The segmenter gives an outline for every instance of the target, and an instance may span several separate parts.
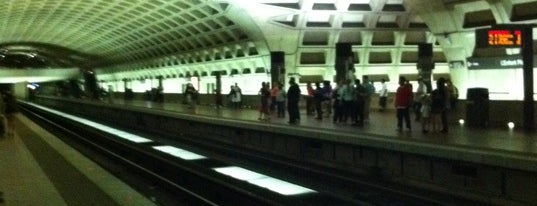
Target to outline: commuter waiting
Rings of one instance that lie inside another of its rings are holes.
[[[324,111],[325,116],[328,117],[332,114],[332,101],[331,103],[332,88],[330,84],[330,81],[323,81],[322,94],[322,108]]]
[[[197,91],[191,83],[189,83],[186,88],[184,94],[185,99],[188,106],[188,108],[194,108],[197,103],[198,92]]]
[[[410,132],[411,128],[411,123],[409,113],[409,109],[412,105],[413,97],[412,98],[413,95],[411,87],[407,82],[406,78],[402,77],[400,77],[399,82],[399,86],[396,92],[395,101],[395,106],[397,110],[397,129],[398,131],[402,131],[403,123],[403,119],[406,124],[406,127]]]
[[[298,106],[300,98],[301,92],[299,87],[295,81],[295,78],[291,77],[289,81],[290,86],[287,93],[287,99],[289,118],[289,124],[297,124],[300,119],[299,109]]]
[[[443,128],[439,131],[443,133],[448,133],[447,115],[449,104],[449,93],[448,89],[446,85],[446,80],[443,78],[439,78],[436,83],[437,88],[431,92],[431,106],[433,118],[433,125],[440,119],[441,124]],[[433,127],[433,130],[437,129]]]
[[[323,105],[324,96],[322,88],[320,87],[320,83],[316,81],[315,86],[316,86],[313,93],[313,99],[314,107],[316,112],[316,116],[315,119],[320,120],[322,120],[323,112],[322,103]]]
[[[230,98],[233,110],[234,109],[240,109],[241,107],[242,98],[242,94],[241,90],[236,83],[234,86],[231,86],[229,95],[227,96]]]
[[[282,83],[278,82],[278,91],[276,95],[276,99],[277,115],[278,118],[284,118],[285,116],[285,107],[286,93],[284,87]]]
[[[381,88],[379,92],[379,101],[380,111],[385,111],[387,104],[388,91],[386,81],[385,79],[381,79]]]
[[[269,111],[269,102],[271,97],[271,93],[269,89],[269,83],[262,82],[262,84],[258,94],[260,97],[260,102],[259,115],[258,119],[261,120],[270,120]]]
[[[364,123],[370,122],[369,121],[370,117],[369,112],[370,114],[370,109],[371,99],[376,90],[372,82],[373,81],[370,81],[368,76],[363,76],[363,82],[362,84],[363,86],[366,90],[366,94],[364,97]]]

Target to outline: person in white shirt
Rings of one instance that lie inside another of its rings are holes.
[[[232,86],[230,92],[229,96],[230,96],[232,104],[232,108],[235,109],[240,109],[241,107],[242,97],[242,93],[240,87],[239,88],[237,84],[234,85],[236,86]]]
[[[387,101],[388,91],[387,86],[385,80],[386,79],[381,79],[381,88],[379,92],[379,99],[380,111],[384,111],[386,109]]]
[[[419,77],[418,80],[418,86],[414,96],[413,104],[413,108],[415,115],[415,121],[420,121],[421,116],[422,98],[427,92],[426,87],[421,77]]]

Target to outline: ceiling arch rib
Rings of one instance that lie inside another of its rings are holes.
[[[0,5],[3,12],[0,16],[0,24],[2,40],[1,44],[22,44],[30,46],[34,44],[44,43],[71,50],[75,50],[92,58],[85,61],[74,62],[71,66],[80,67],[105,67],[138,61],[148,60],[164,56],[172,56],[180,53],[238,43],[250,38],[246,32],[241,31],[240,27],[227,17],[226,12],[230,5],[224,2],[190,0],[115,1],[97,0],[82,1],[60,0],[30,0],[26,1],[7,1]]]
[[[94,67],[134,69],[143,65],[154,67],[172,65],[203,67],[207,64],[219,61],[225,62],[231,67],[241,67],[231,62],[239,58],[257,55],[256,66],[267,66],[266,57],[271,50],[283,50],[298,57],[303,53],[323,53],[306,60],[326,63],[317,66],[329,68],[334,59],[333,44],[342,41],[350,41],[360,48],[360,65],[369,66],[369,53],[380,51],[388,55],[377,62],[392,62],[396,67],[399,63],[403,52],[416,50],[416,44],[425,41],[432,43],[437,40],[428,36],[429,30],[442,40],[462,35],[441,35],[446,32],[471,31],[476,28],[462,28],[465,15],[483,10],[491,11],[497,23],[511,23],[507,16],[513,8],[521,10],[520,4],[526,4],[527,0],[509,0],[510,4],[501,4],[497,1],[483,0],[357,0],[350,1],[330,0],[227,0],[210,1],[190,0],[137,0],[123,1],[91,0],[83,1],[61,0],[28,0],[24,1],[7,1],[0,5],[0,34],[2,38],[0,48],[9,49],[12,45],[27,46],[22,52],[42,52],[77,51],[76,55],[40,55],[49,58],[65,58],[62,64],[81,67]],[[534,22],[531,10],[524,10],[527,14],[522,16],[524,22]],[[414,39],[408,38],[414,31],[421,36]],[[405,61],[410,61],[411,57],[405,57]]]

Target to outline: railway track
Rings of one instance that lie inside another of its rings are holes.
[[[235,150],[231,145],[213,144],[206,142],[200,142],[188,137],[182,137],[175,134],[149,134],[124,128],[112,128],[101,123],[94,122],[29,103],[23,103],[22,107],[25,115],[52,132],[100,164],[128,182],[160,205],[316,205],[340,206],[353,205],[405,206],[446,205],[482,205],[481,203],[421,190],[391,184],[339,170],[301,164],[279,157],[269,156],[251,151]],[[239,174],[227,174],[228,171],[243,172]],[[177,152],[185,152],[186,156],[181,157]],[[276,186],[274,182],[282,184]]]

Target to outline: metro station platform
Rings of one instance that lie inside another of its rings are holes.
[[[108,206],[127,205],[150,206],[155,204],[89,159],[64,143],[56,137],[34,123],[23,115],[19,114],[16,118],[16,131],[14,136],[0,138],[0,191],[2,195],[0,205],[19,206],[32,206],[36,205],[49,206],[75,205],[79,206],[86,205],[95,205]]]
[[[290,125],[287,118],[276,118],[274,114],[269,121],[260,121],[258,111],[254,109],[245,109],[235,110],[228,108],[217,109],[211,106],[197,106],[193,109],[178,103],[160,103],[117,100],[113,102],[103,102],[103,104],[113,104],[126,110],[141,111],[146,109],[157,110],[153,114],[176,116],[197,121],[195,117],[199,117],[212,125],[226,125],[247,131],[255,130],[276,134],[256,137],[255,133],[246,133],[244,137],[216,137],[224,143],[230,142],[239,148],[249,143],[248,148],[261,151],[274,151],[302,157],[305,162],[316,164],[338,165],[354,172],[359,168],[380,168],[382,176],[397,182],[405,182],[414,185],[426,184],[436,189],[468,195],[480,194],[493,205],[514,205],[510,202],[500,203],[494,198],[520,200],[532,206],[537,200],[537,136],[535,131],[528,132],[521,128],[510,129],[506,127],[473,128],[458,123],[456,114],[450,118],[452,123],[447,134],[436,132],[422,133],[420,122],[412,122],[412,130],[397,131],[395,110],[380,112],[372,108],[369,123],[360,128],[349,124],[334,124],[331,118],[315,119],[314,115],[307,116],[302,108],[300,123]],[[211,126],[194,128],[194,130],[207,135],[230,134],[222,126],[215,132],[205,132],[205,130],[216,130]],[[299,151],[285,150],[290,148],[300,148]],[[282,139],[289,139],[284,143],[278,141]],[[277,133],[284,135],[281,139]],[[298,138],[292,138],[294,133]],[[262,143],[257,145],[256,140]]]
[[[327,131],[340,132],[352,134],[367,134],[388,139],[419,142],[424,143],[449,146],[472,150],[472,149],[481,150],[504,152],[520,155],[525,155],[532,156],[537,155],[537,137],[536,132],[528,132],[520,128],[508,129],[510,128],[476,128],[468,127],[463,124],[450,124],[448,134],[430,131],[427,133],[422,133],[421,122],[412,121],[412,130],[397,131],[395,110],[388,110],[381,112],[372,107],[370,114],[370,121],[362,127],[354,126],[350,124],[333,124],[331,116],[319,120],[315,119],[315,115],[306,115],[304,109],[301,109],[300,114],[301,119],[298,124],[289,125],[286,112],[286,118],[277,118],[274,113],[268,121],[258,120],[259,114],[257,110],[253,109],[241,109],[237,110],[226,107],[218,109],[212,106],[201,106],[199,105],[194,108],[190,108],[186,105],[175,103],[159,103],[144,101],[134,101],[114,100],[112,104],[119,105],[126,107],[140,107],[182,113],[235,120],[259,122],[265,124],[282,125],[304,129],[322,129]],[[415,116],[411,114],[411,120]]]
[[[258,120],[259,113],[254,109],[244,109],[236,110],[225,107],[218,109],[212,106],[199,105],[193,108],[175,102],[167,103],[159,103],[144,101],[126,101],[118,99],[111,101],[93,101],[66,99],[51,97],[43,97],[38,101],[45,106],[68,112],[78,110],[93,113],[89,116],[104,116],[112,122],[119,121],[142,125],[179,133],[189,130],[188,134],[203,133],[199,136],[208,135],[207,140],[215,140],[232,144],[238,148],[248,148],[270,153],[287,152],[286,155],[298,155],[307,163],[339,164],[352,170],[372,166],[378,166],[389,176],[410,183],[423,182],[438,189],[444,188],[450,191],[469,191],[476,194],[488,194],[487,198],[494,197],[532,202],[537,201],[537,175],[537,138],[534,132],[526,132],[522,129],[494,128],[471,128],[461,124],[451,124],[447,134],[436,132],[422,133],[420,123],[412,121],[412,130],[397,131],[395,112],[391,110],[380,112],[373,109],[370,114],[370,121],[362,127],[353,126],[349,124],[333,124],[331,117],[318,120],[301,110],[301,118],[299,123],[290,125],[287,118],[277,118],[274,114],[269,121]],[[260,133],[247,133],[238,137],[236,131],[242,129],[251,131],[256,130],[273,134],[262,136],[254,136]],[[322,142],[321,147],[309,148],[310,142],[299,139],[309,138]],[[8,197],[7,190],[0,185],[0,190]],[[199,121],[190,125],[189,121]],[[293,138],[293,133],[301,137]]]

